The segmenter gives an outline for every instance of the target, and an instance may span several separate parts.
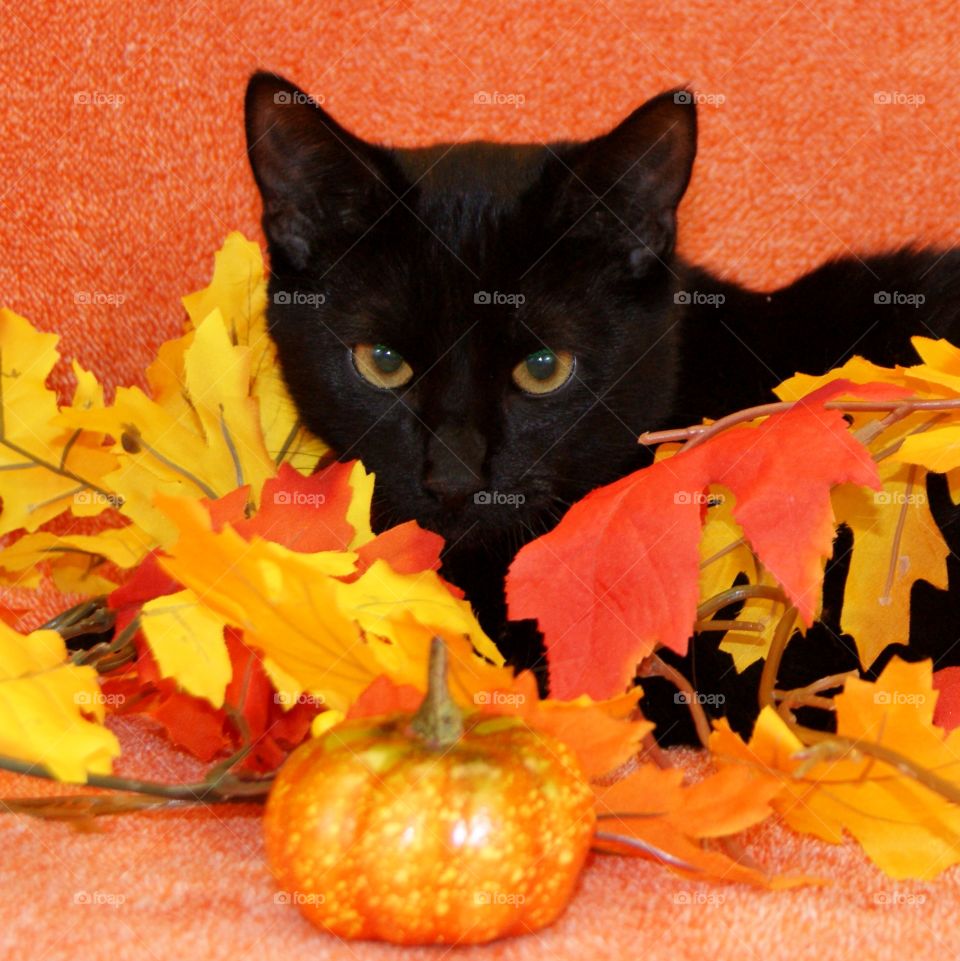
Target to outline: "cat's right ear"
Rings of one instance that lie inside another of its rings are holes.
[[[302,270],[317,258],[319,252],[338,237],[361,234],[388,208],[395,195],[388,181],[389,173],[383,150],[358,138],[337,123],[315,99],[281,77],[263,72],[251,76],[244,101],[248,158],[263,201],[263,224],[274,265]]]
[[[576,145],[565,156],[556,212],[564,229],[589,233],[602,229],[607,237],[617,237],[630,251],[629,261],[635,273],[643,273],[654,259],[664,261],[672,254],[676,231],[676,209],[688,185],[696,153],[697,123],[695,95],[680,87],[650,99],[608,133]]]

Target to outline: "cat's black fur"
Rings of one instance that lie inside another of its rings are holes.
[[[834,260],[775,293],[757,293],[723,281],[675,256],[676,208],[688,184],[696,150],[696,107],[684,91],[670,91],[644,104],[608,134],[586,142],[525,145],[474,143],[399,150],[375,146],[349,133],[297,88],[273,75],[254,75],[245,103],[249,155],[263,202],[271,265],[269,320],[286,381],[305,422],[344,459],[359,457],[376,473],[375,522],[380,528],[412,517],[447,538],[443,573],[466,590],[488,632],[500,637],[504,619],[502,576],[519,546],[553,526],[568,505],[589,491],[643,465],[650,455],[635,440],[642,431],[689,424],[771,399],[770,388],[797,371],[824,372],[856,353],[883,364],[914,361],[909,335],[953,336],[960,322],[960,252],[905,251],[877,257]],[[553,395],[527,396],[511,382],[511,369],[542,344],[577,356],[574,377]],[[416,373],[409,385],[394,392],[374,389],[355,372],[350,349],[357,343],[385,343],[404,356]],[[529,664],[537,657],[536,631],[520,627],[503,640],[517,664]],[[483,292],[507,296],[522,303],[480,303]],[[506,503],[478,503],[485,491],[506,495]]]

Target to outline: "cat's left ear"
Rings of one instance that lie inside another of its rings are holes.
[[[630,248],[629,261],[635,273],[644,273],[653,258],[665,260],[672,254],[676,235],[676,209],[688,186],[696,153],[697,121],[695,98],[689,90],[679,89],[663,93],[643,104],[609,133],[574,146],[564,159],[566,168],[560,187],[558,209],[569,225],[581,223],[584,231],[607,229]]]
[[[353,135],[333,119],[314,98],[279,76],[256,72],[248,84],[245,106],[248,157],[263,200],[263,227],[268,240],[274,269],[288,267],[301,271],[329,249],[339,252],[374,222],[395,201],[395,185],[390,185],[391,169],[384,150]]]

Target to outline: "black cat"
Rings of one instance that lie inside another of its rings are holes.
[[[376,473],[375,522],[380,528],[411,518],[445,536],[444,574],[467,591],[487,632],[500,638],[505,616],[501,580],[519,546],[553,526],[571,503],[592,489],[639,468],[650,456],[635,440],[642,431],[684,425],[772,399],[769,389],[796,371],[824,372],[856,353],[883,364],[914,361],[909,335],[952,336],[960,314],[960,252],[905,251],[886,256],[834,260],[779,291],[760,294],[723,281],[675,256],[676,210],[687,186],[696,151],[696,106],[686,90],[669,91],[648,101],[609,133],[585,142],[532,145],[472,143],[399,150],[373,145],[349,133],[300,90],[277,76],[256,73],[246,92],[248,152],[262,199],[271,266],[269,321],[289,390],[306,424],[344,459],[359,457]],[[537,659],[536,632],[519,627],[502,640],[516,664],[528,665]]]

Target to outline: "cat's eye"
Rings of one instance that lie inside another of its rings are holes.
[[[568,351],[562,350],[555,351],[544,347],[532,352],[513,369],[512,376],[515,383],[526,393],[542,395],[554,392],[566,384],[572,376],[575,365],[575,356]]]
[[[382,389],[393,389],[401,387],[408,383],[413,377],[413,371],[411,367],[398,352],[384,344],[358,344],[353,348],[352,355],[355,368],[362,378],[375,387]]]

